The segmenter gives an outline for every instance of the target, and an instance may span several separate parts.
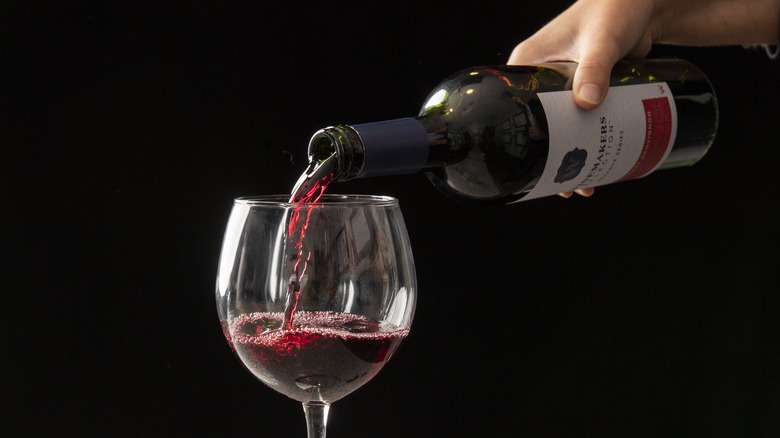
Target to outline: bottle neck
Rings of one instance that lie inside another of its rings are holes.
[[[335,156],[336,164],[333,173],[333,179],[337,181],[346,181],[356,178],[363,166],[365,151],[364,145],[357,132],[351,127],[344,125],[335,125],[318,130],[309,141],[308,151],[310,163],[321,163]]]
[[[339,125],[323,128],[315,133],[309,143],[309,160],[322,161],[335,154],[337,158],[337,167],[334,172],[334,180],[343,181],[357,178],[414,173],[425,167],[429,152],[429,139],[425,127],[415,118],[397,119],[349,126]]]

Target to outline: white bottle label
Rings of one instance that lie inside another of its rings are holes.
[[[544,92],[538,94],[547,118],[549,135],[549,153],[544,171],[534,188],[520,200],[527,200],[582,188],[594,187],[624,180],[641,178],[651,173],[664,162],[670,151],[676,135],[677,125],[677,116],[672,94],[667,83],[654,83],[613,87],[600,107],[593,110],[582,110],[574,104],[571,91]]]

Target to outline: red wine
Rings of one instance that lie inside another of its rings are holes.
[[[283,327],[291,330],[293,316],[296,312],[301,291],[299,279],[303,277],[306,270],[309,253],[305,248],[305,233],[308,226],[311,209],[303,209],[306,213],[304,217],[301,216],[301,207],[294,210],[288,226],[288,239],[295,242],[297,253],[293,270],[288,283],[287,299]],[[289,203],[315,203],[320,199],[328,186],[333,180],[334,173],[333,171],[334,159],[319,161],[310,158],[310,163],[293,188]]]
[[[225,337],[231,350],[235,351],[235,347],[231,335],[230,337],[229,329],[229,325],[227,321],[228,320],[220,320],[220,324],[222,329],[223,334]]]
[[[388,322],[380,322],[358,315],[333,312],[297,312],[292,329],[281,329],[284,322],[284,314],[261,312],[243,315],[231,321],[230,331],[237,353],[250,371],[268,386],[293,399],[302,402],[317,401],[332,403],[351,393],[374,377],[391,357],[408,334],[408,329],[400,328]]]
[[[298,179],[291,193],[289,203],[296,203],[317,202],[333,180],[336,161],[335,157],[328,156],[323,160],[318,160],[311,156],[309,157],[310,162],[307,168]]]

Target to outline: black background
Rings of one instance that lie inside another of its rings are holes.
[[[504,63],[513,47],[564,8],[569,2],[317,2],[313,5],[270,2],[111,2],[96,4],[71,2],[3,2],[0,6],[2,117],[0,244],[2,248],[0,383],[0,436],[54,436],[306,436],[301,406],[265,387],[246,372],[227,347],[216,316],[214,293],[219,246],[234,196],[288,192],[304,168],[306,144],[313,131],[332,123],[357,123],[415,115],[428,92],[446,75],[471,65]],[[419,283],[419,300],[412,335],[378,378],[332,407],[329,428],[331,437],[555,436],[777,436],[780,432],[780,331],[778,327],[778,173],[778,62],[745,48],[655,48],[651,56],[681,55],[699,65],[710,77],[719,96],[722,123],[713,148],[699,165],[599,189],[592,199],[552,197],[504,207],[469,207],[440,195],[421,174],[341,183],[333,191],[398,196],[413,243]]]

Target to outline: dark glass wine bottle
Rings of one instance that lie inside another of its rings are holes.
[[[681,59],[623,60],[614,67],[607,99],[599,108],[587,111],[576,107],[571,96],[572,77],[576,65],[572,63],[552,63],[535,66],[484,66],[468,68],[448,77],[430,93],[418,116],[363,124],[330,126],[315,132],[309,144],[310,163],[327,163],[334,181],[424,171],[436,187],[459,200],[496,203],[508,203],[642,177],[656,170],[692,165],[704,156],[715,139],[718,121],[717,101],[711,83],[697,67]]]

